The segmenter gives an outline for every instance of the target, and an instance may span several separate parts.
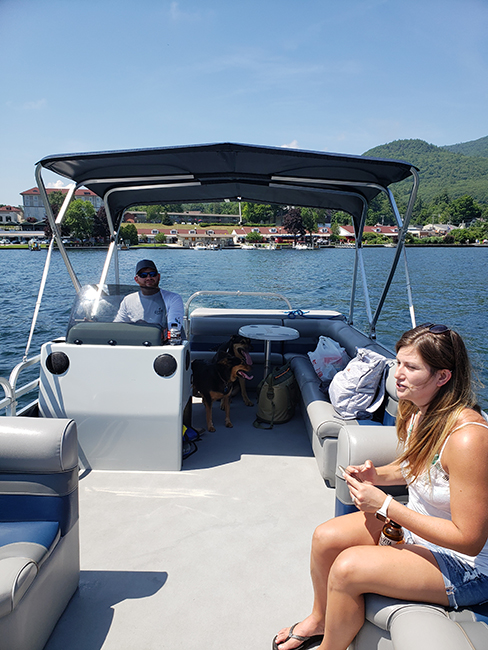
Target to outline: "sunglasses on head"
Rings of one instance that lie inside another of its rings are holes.
[[[152,278],[158,275],[158,272],[156,271],[150,271],[148,272],[142,272],[138,273],[138,276],[143,279],[147,278],[148,276]]]
[[[437,334],[448,332],[451,330],[447,326],[442,324],[425,323],[419,326],[422,328],[427,329],[429,330],[427,331]]]

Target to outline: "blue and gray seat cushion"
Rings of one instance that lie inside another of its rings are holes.
[[[39,568],[46,560],[56,546],[61,535],[60,526],[57,521],[2,521],[0,525],[0,617],[10,614],[23,596],[37,575]]]

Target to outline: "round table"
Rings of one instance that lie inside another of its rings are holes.
[[[300,335],[298,331],[290,327],[276,325],[260,324],[251,324],[240,327],[239,334],[248,338],[252,339],[265,341],[265,359],[264,378],[266,378],[269,372],[271,344],[272,341],[287,341],[297,339]]]

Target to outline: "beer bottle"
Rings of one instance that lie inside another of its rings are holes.
[[[404,536],[402,527],[394,521],[390,520],[385,523],[383,527],[378,544],[383,546],[400,544],[403,543]]]

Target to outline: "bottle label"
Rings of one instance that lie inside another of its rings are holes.
[[[378,545],[385,546],[391,546],[404,543],[403,542],[403,538],[401,539],[394,540],[389,538],[382,532],[379,540]]]

